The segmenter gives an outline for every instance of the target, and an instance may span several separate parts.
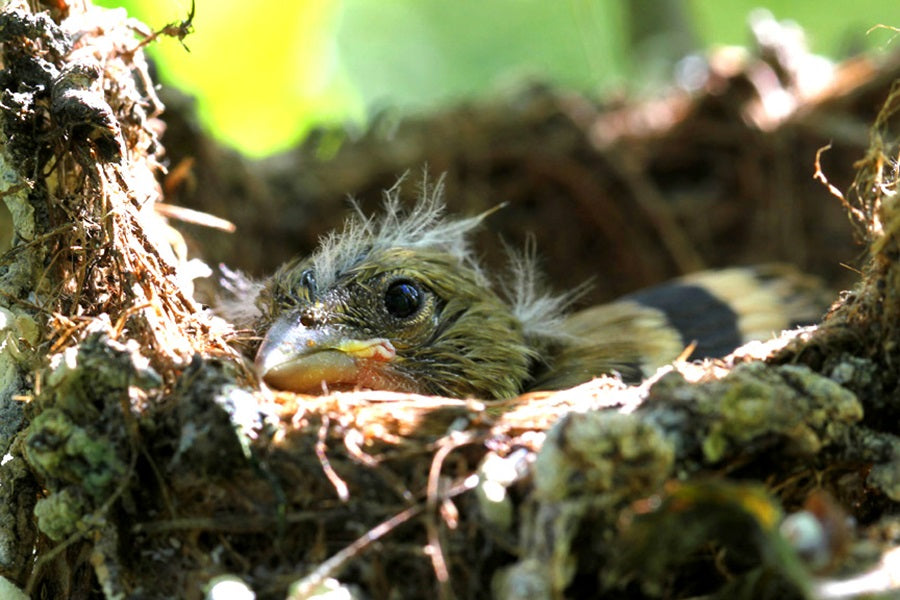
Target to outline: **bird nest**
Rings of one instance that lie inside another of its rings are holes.
[[[875,125],[855,186],[841,198],[871,252],[858,286],[844,294],[820,326],[742,349],[720,362],[674,364],[636,388],[605,377],[566,391],[533,393],[503,401],[464,400],[369,391],[306,396],[262,390],[245,360],[230,344],[237,332],[193,299],[192,280],[197,268],[159,209],[162,179],[161,110],[141,49],[158,35],[117,12],[51,2],[44,8],[11,1],[0,16],[2,51],[2,193],[16,230],[0,276],[4,336],[0,356],[4,392],[0,400],[0,591],[43,597],[201,597],[213,587],[252,588],[259,598],[309,598],[340,590],[344,597],[565,597],[682,598],[720,593],[730,597],[835,597],[841,592],[889,591],[900,526],[895,516],[900,490],[897,434],[897,326],[899,315],[896,109],[900,93],[893,89]],[[881,589],[853,587],[852,575],[867,572],[885,575]],[[185,23],[166,27],[166,34],[185,33]]]

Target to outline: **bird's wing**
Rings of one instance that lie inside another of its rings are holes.
[[[570,335],[555,348],[551,348],[546,363],[540,366],[531,389],[563,389],[582,383],[600,375],[618,373],[627,381],[636,382],[652,371],[649,365],[660,365],[672,361],[685,348],[682,339],[661,311],[643,306],[636,302],[620,301],[593,307],[574,314],[565,323],[564,330]]]
[[[549,358],[544,372],[538,375],[533,387],[540,389],[559,389],[589,380],[593,376],[617,372],[627,381],[638,381],[681,355],[693,343],[692,359],[722,357],[748,341],[769,339],[786,329],[815,322],[824,314],[830,298],[820,281],[785,265],[764,265],[701,272],[631,294],[618,301],[577,312],[566,321],[564,328],[569,337]]]

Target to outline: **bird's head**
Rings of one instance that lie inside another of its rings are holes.
[[[535,304],[506,299],[494,289],[472,256],[466,237],[484,216],[458,220],[445,220],[439,188],[424,197],[408,214],[402,211],[395,195],[388,193],[383,215],[376,219],[356,214],[348,220],[342,231],[329,234],[313,256],[286,264],[268,281],[257,301],[262,314],[258,329],[266,332],[255,359],[258,372],[271,387],[316,394],[323,390],[361,387],[462,397],[500,398],[520,392],[539,353],[532,328],[523,323],[523,317]]]

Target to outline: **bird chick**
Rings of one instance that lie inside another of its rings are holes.
[[[440,184],[424,195],[409,212],[403,212],[396,193],[387,192],[383,216],[367,218],[357,210],[340,231],[327,235],[314,255],[286,263],[264,284],[256,303],[260,313],[255,329],[265,334],[254,361],[259,375],[270,387],[304,393],[340,389],[371,388],[457,397],[508,398],[529,389],[561,389],[603,374],[619,373],[628,381],[636,381],[676,358],[695,339],[699,357],[723,355],[751,337],[740,334],[742,314],[718,294],[729,291],[739,298],[753,298],[745,307],[751,314],[760,307],[776,316],[751,324],[768,336],[790,326],[799,313],[801,321],[817,319],[816,305],[788,273],[743,269],[714,272],[646,291],[616,302],[565,316],[573,294],[553,295],[542,290],[531,250],[514,257],[507,279],[490,280],[474,258],[468,237],[486,215],[456,220],[445,217]],[[784,309],[788,297],[797,300],[790,315]]]
[[[312,256],[287,263],[274,274],[262,290],[257,303],[262,315],[256,329],[266,332],[255,361],[259,373],[270,387],[317,394],[325,385],[330,389],[363,387],[450,396],[500,398],[519,393],[543,347],[535,331],[556,318],[556,314],[527,314],[514,303],[500,296],[473,257],[468,237],[484,216],[458,220],[445,219],[440,185],[427,193],[409,213],[403,212],[396,194],[387,193],[383,215],[376,219],[357,213],[347,221],[342,231],[329,234]],[[556,310],[558,302],[549,301],[547,309]]]

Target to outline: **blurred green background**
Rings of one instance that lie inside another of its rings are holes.
[[[866,33],[874,24],[900,25],[900,9],[891,2],[868,0],[789,0],[762,2],[743,0],[300,0],[290,1],[197,0],[193,34],[184,40],[188,51],[173,39],[164,39],[150,48],[162,80],[196,97],[201,121],[217,138],[251,156],[262,156],[290,147],[314,126],[323,123],[359,126],[380,110],[423,111],[447,103],[490,94],[528,80],[546,81],[597,94],[622,89],[638,93],[666,80],[671,56],[720,44],[745,45],[750,39],[746,16],[762,5],[780,19],[793,19],[805,29],[812,50],[836,59],[864,49],[881,50],[892,48],[894,33],[884,29]],[[184,19],[190,11],[190,0],[104,0],[98,3],[110,7],[122,6],[153,29]],[[644,25],[657,33],[662,29],[671,33],[641,47],[636,32]]]

